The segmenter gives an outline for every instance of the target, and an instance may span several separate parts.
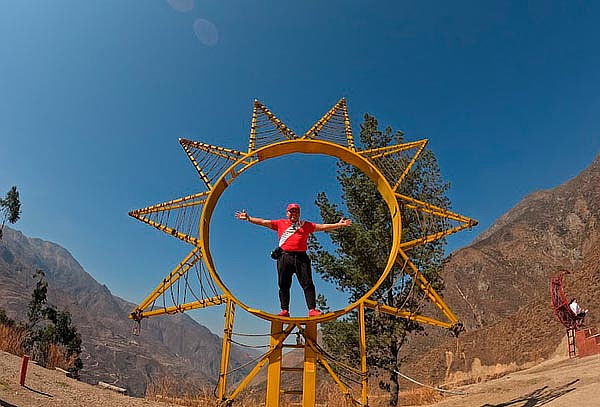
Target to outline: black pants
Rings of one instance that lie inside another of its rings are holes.
[[[316,294],[314,284],[312,280],[310,260],[306,252],[284,252],[277,260],[278,281],[279,289],[279,296],[282,310],[289,310],[290,296],[290,289],[292,282],[292,276],[295,273],[300,284],[303,289],[307,305],[310,310],[316,308]]]

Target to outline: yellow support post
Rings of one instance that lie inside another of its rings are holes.
[[[309,346],[305,346],[303,382],[303,390],[302,407],[314,407],[316,400],[316,367],[317,353]],[[317,343],[317,322],[307,322],[304,333],[307,342],[312,341],[313,343]]]
[[[367,361],[366,338],[365,311],[365,306],[363,302],[359,306],[359,339],[361,362],[361,405],[368,406],[368,378]]]
[[[227,373],[228,369],[230,352],[235,310],[235,302],[227,298],[226,307],[223,342],[218,389],[218,396],[221,401],[226,400],[227,380]]]
[[[283,340],[288,335],[283,330],[283,323],[280,321],[272,321],[271,325],[270,348],[272,352],[269,357],[269,363],[267,373],[267,382],[266,407],[279,407],[280,395],[281,373],[281,363]]]

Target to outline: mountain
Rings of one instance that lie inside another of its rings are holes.
[[[408,355],[403,369],[420,377],[427,377],[439,383],[456,371],[473,372],[483,366],[503,365],[508,369],[545,359],[553,353],[564,336],[565,330],[552,313],[549,295],[549,278],[560,270],[571,270],[565,279],[566,296],[576,297],[582,306],[591,310],[586,323],[595,327],[600,321],[600,298],[597,294],[600,289],[600,155],[589,167],[574,178],[555,188],[530,194],[499,219],[468,246],[453,253],[445,263],[443,270],[445,283],[444,298],[447,303],[465,324],[467,331],[457,339],[450,338],[439,330],[427,328],[428,336],[414,338],[406,351]]]
[[[186,315],[182,314],[152,318],[143,321],[141,336],[132,335],[133,322],[126,317],[135,305],[111,294],[110,290],[88,274],[66,249],[54,243],[29,237],[5,226],[3,238],[0,242],[0,305],[12,319],[24,320],[34,285],[32,274],[37,269],[43,269],[48,283],[48,301],[61,309],[66,309],[71,312],[74,324],[82,336],[84,368],[81,373],[82,380],[93,383],[99,380],[127,388],[130,395],[142,396],[150,379],[164,376],[176,377],[183,387],[194,389],[209,384],[214,385],[219,373],[222,339]],[[230,367],[235,368],[250,360],[254,355],[234,346],[231,351]],[[241,368],[231,380],[238,379],[248,371]]]

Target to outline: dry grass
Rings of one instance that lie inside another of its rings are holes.
[[[147,387],[145,397],[150,400],[169,402],[184,406],[195,407],[206,407],[215,405],[215,398],[207,387],[199,392],[195,392],[181,381],[173,377],[161,377],[152,380]]]
[[[215,407],[216,402],[214,397],[209,397],[200,395],[194,396],[187,396],[177,397],[163,396],[158,394],[151,397],[147,397],[147,399],[152,400],[177,404],[182,406],[197,407]]]
[[[212,387],[207,387],[197,393],[184,386],[181,380],[171,377],[161,377],[152,381],[147,387],[146,399],[167,402],[190,407],[213,407],[218,404]],[[346,407],[351,405],[334,382],[326,382],[317,386],[316,407]],[[406,405],[423,405],[437,402],[445,398],[437,391],[426,388],[405,390],[399,394],[399,406]],[[265,405],[265,391],[244,391],[235,400],[235,407],[256,407]],[[389,394],[369,394],[370,405],[377,406],[388,406]],[[301,395],[282,396],[280,400],[283,407],[296,407],[301,405]],[[360,396],[360,387],[352,389],[353,396],[359,400]]]
[[[65,369],[64,365],[62,364],[65,359],[64,355],[61,348],[54,344],[48,346],[48,351],[46,367],[52,369],[58,367]]]
[[[317,393],[316,398],[317,406],[340,407],[346,407],[354,404],[349,404],[349,401],[336,384],[331,381],[327,381],[321,385],[317,385]],[[350,389],[354,398],[360,400],[360,387],[356,386],[356,388]]]
[[[56,366],[64,370],[68,370],[73,367],[77,358],[77,355],[72,355],[71,357],[67,357],[66,352],[64,346],[53,343],[49,345],[48,351],[47,362],[45,367],[49,369],[54,369]]]
[[[27,332],[25,328],[21,326],[12,326],[0,324],[0,350],[19,356],[22,356],[26,353],[23,347],[23,345]],[[70,357],[66,357],[66,351],[62,345],[53,344],[49,344],[47,359],[45,367],[49,369],[53,369],[57,367],[67,370],[73,366],[77,358],[76,354]]]
[[[422,405],[435,403],[440,401],[445,397],[439,393],[441,392],[432,389],[426,388],[420,388],[416,389],[412,389],[404,391],[399,394],[399,405]]]
[[[157,393],[157,388],[150,384],[146,393],[146,399],[172,403],[183,406],[194,407],[214,407],[217,403],[216,397],[212,394],[212,390],[207,389],[201,390],[198,394],[192,395],[193,394],[175,395],[169,395],[170,391],[165,391],[166,394]],[[242,398],[237,398],[235,401],[235,407],[254,407],[260,404],[253,400],[246,400]]]
[[[184,406],[195,407],[213,407],[218,403],[211,387],[206,388],[195,394],[192,391],[184,389],[180,381],[172,377],[163,377],[153,380],[147,387],[146,394],[146,398],[150,400],[169,402]],[[344,396],[336,385],[332,383],[325,383],[317,387],[316,404],[317,407],[346,407],[349,405]],[[265,397],[264,388],[258,391],[255,389],[249,389],[242,392],[235,400],[235,407],[256,407],[265,405]],[[301,405],[301,396],[297,395],[282,396],[280,399],[282,407],[296,407]],[[355,396],[360,393],[355,392]]]
[[[21,357],[24,353],[23,347],[23,343],[26,333],[25,329],[21,327],[11,326],[0,324],[0,350],[14,354]]]

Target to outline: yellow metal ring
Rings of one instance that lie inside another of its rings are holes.
[[[380,286],[387,277],[395,263],[399,253],[402,226],[399,205],[393,189],[380,171],[367,160],[352,150],[340,145],[325,141],[303,138],[279,142],[248,153],[229,167],[217,181],[207,197],[200,221],[199,227],[200,233],[200,245],[204,256],[203,259],[212,277],[227,296],[248,312],[269,321],[293,322],[298,323],[315,322],[323,322],[337,318],[341,315],[347,313],[366,301]],[[314,154],[321,154],[337,158],[359,169],[373,181],[389,209],[392,221],[393,240],[385,270],[371,289],[355,302],[341,309],[316,317],[283,317],[250,307],[235,297],[220,278],[215,268],[209,246],[210,238],[210,223],[214,209],[221,195],[237,176],[255,164],[273,158],[288,155],[295,153]],[[251,160],[255,160],[253,164],[247,165]]]

